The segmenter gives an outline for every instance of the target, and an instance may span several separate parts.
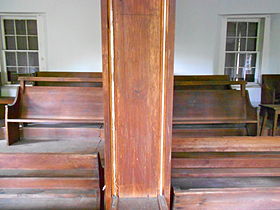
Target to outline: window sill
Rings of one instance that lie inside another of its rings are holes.
[[[10,87],[18,87],[21,85],[19,84],[6,84],[2,86],[2,87],[6,88],[5,87],[9,88]],[[25,86],[33,86],[30,84],[25,84]]]

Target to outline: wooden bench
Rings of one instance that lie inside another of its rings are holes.
[[[190,76],[182,75],[175,75],[174,77],[175,89],[231,89],[231,85],[227,84],[223,85],[218,83],[221,82],[229,81],[230,79],[228,75],[194,75]],[[38,77],[65,77],[86,78],[101,78],[102,80],[102,72],[67,72],[45,71],[39,71],[41,72],[36,72],[35,76]],[[96,86],[100,87],[102,86],[102,82],[94,83],[73,83],[69,82],[67,83],[63,83],[47,81],[38,81],[34,83],[34,85],[39,86],[62,86],[60,85],[67,86]],[[200,82],[205,82],[206,83],[199,86],[197,85],[187,85],[183,83],[179,83],[184,81],[191,82],[195,81]],[[210,84],[206,84],[210,82],[212,83]],[[216,85],[215,82],[217,82],[217,83]]]
[[[257,209],[278,209],[280,205],[280,138],[266,137],[229,137],[207,138],[188,138],[173,136],[172,151],[172,183],[174,190],[174,198],[173,209]]]
[[[174,89],[177,90],[186,90],[211,89],[215,89],[219,90],[224,89],[224,90],[228,89],[232,89],[231,85],[228,82],[230,82],[230,79],[228,75],[194,75],[190,76],[182,75],[174,75]],[[226,84],[220,84],[224,82],[227,82]]]
[[[262,82],[261,99],[261,103],[264,104],[280,104],[280,74],[265,74],[267,75],[262,75]]]
[[[43,71],[39,71],[41,72],[36,72],[35,76],[38,77],[47,77],[56,78],[60,77],[65,78],[93,78],[100,79],[95,81],[97,82],[74,82],[68,81],[70,82],[49,81],[38,81],[34,82],[34,85],[37,86],[77,86],[82,87],[80,86],[87,87],[102,87],[102,72],[61,72]]]
[[[13,97],[5,97],[1,96],[0,99],[0,140],[5,139],[5,106],[8,104],[12,104],[14,102],[15,98]]]
[[[44,153],[0,153],[0,208],[3,209],[61,209],[98,209],[103,208],[103,196],[102,189],[104,184],[103,175],[103,169],[101,166],[98,154],[94,154]]]
[[[82,125],[85,124],[103,124],[103,92],[101,87],[66,87],[44,86],[25,86],[24,81],[30,81],[32,78],[27,79],[23,78],[14,104],[6,106],[6,120],[7,138],[9,146],[20,139],[19,130],[19,123],[69,123]],[[53,78],[53,81],[62,80],[66,82],[91,82],[91,78],[86,79],[76,78]],[[37,77],[36,82],[41,78]]]
[[[173,125],[175,125],[175,129],[182,125],[191,126],[193,130],[194,128],[204,126],[204,129],[199,129],[205,132],[205,136],[208,136],[206,131],[207,129],[216,128],[219,126],[224,129],[228,129],[232,127],[233,130],[236,130],[236,126],[246,130],[245,135],[257,135],[258,121],[257,108],[252,107],[247,90],[238,90],[174,90],[173,117]],[[210,129],[208,133],[213,133]]]

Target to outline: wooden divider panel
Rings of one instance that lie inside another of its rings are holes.
[[[105,99],[105,124],[107,183],[107,206],[110,205],[111,196],[116,196],[121,198],[130,197],[156,197],[163,194],[169,201],[170,187],[170,154],[172,115],[173,71],[174,20],[175,5],[173,0],[102,0],[103,36],[103,60]]]

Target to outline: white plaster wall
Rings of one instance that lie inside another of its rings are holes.
[[[278,74],[280,73],[280,14],[273,14],[271,20],[271,27],[270,46],[270,56],[269,67],[265,73]]]
[[[100,5],[100,0],[0,0],[0,13],[28,13],[32,12],[37,13],[43,13],[45,16],[45,42],[46,48],[47,70],[62,71],[101,71],[101,28]]]
[[[221,38],[221,15],[257,14],[273,14],[271,17],[271,34],[270,52],[272,55],[269,60],[269,68],[262,71],[266,73],[280,73],[280,69],[278,67],[280,64],[280,59],[276,59],[280,52],[279,50],[280,46],[279,40],[280,34],[280,16],[273,13],[280,13],[280,0],[177,0],[176,29],[175,56],[175,74],[190,74],[194,75],[205,74],[217,74],[219,66],[219,57]]]

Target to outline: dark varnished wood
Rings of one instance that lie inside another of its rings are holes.
[[[36,86],[76,86],[95,87],[102,87],[102,81],[101,81],[97,79],[102,79],[102,73],[100,72],[64,72],[46,71],[41,71],[36,73],[36,77],[57,77],[76,78],[96,78],[98,82],[93,82],[95,83],[89,82],[80,82],[82,83],[76,82],[66,82],[60,83],[62,82],[48,81],[37,81],[33,84]]]
[[[194,208],[213,209],[230,209],[236,207],[239,209],[262,209],[266,206],[275,206],[279,205],[280,199],[279,193],[280,179],[280,164],[278,163],[280,155],[280,138],[266,137],[216,137],[206,138],[187,138],[180,135],[173,137],[172,182],[174,189],[174,202],[173,209],[190,209]]]
[[[194,209],[221,210],[228,209],[251,210],[276,209],[278,209],[280,204],[280,187],[253,188],[235,188],[231,189],[227,188],[223,189],[212,189],[196,190],[188,191],[180,190],[176,190],[175,193],[174,209],[183,209],[190,210]]]
[[[67,82],[76,83],[74,82],[81,83],[87,82],[91,83],[98,82],[102,82],[102,78],[90,78],[72,77],[19,77],[19,81],[32,82],[30,81],[40,82],[46,81],[44,82]],[[49,85],[47,86],[51,86],[53,85]]]
[[[101,87],[41,87],[43,86],[27,87],[19,87],[17,98],[14,104],[7,106],[6,118],[7,130],[7,137],[9,145],[20,139],[19,136],[18,124],[21,123],[79,123],[77,124],[86,123],[103,123],[103,105],[102,101],[103,93]]]
[[[261,112],[265,114],[264,115],[261,128],[260,135],[262,135],[265,127],[266,125],[267,119],[270,115],[270,117],[273,123],[272,130],[272,136],[275,136],[276,134],[277,129],[278,125],[278,117],[280,113],[280,104],[262,104],[260,105],[261,109]]]
[[[175,152],[280,152],[280,138],[266,137],[213,137],[209,138],[205,137],[197,138],[190,138],[181,136],[173,135],[172,142],[172,151]]]
[[[182,80],[178,80],[177,82],[175,79],[175,87],[182,87],[180,88],[175,88],[178,89],[205,89],[203,90],[215,89],[219,90],[220,89],[231,89],[231,85],[239,85],[242,95],[245,95],[245,90],[246,82],[244,81],[221,81],[219,80],[207,81],[201,80],[203,81],[196,80],[192,81],[186,80],[187,81]],[[186,88],[181,88],[184,87]]]
[[[174,80],[176,85],[177,80],[178,81],[229,81],[230,79],[228,75],[174,75]]]
[[[163,195],[169,204],[170,184],[170,166],[172,110],[174,27],[175,1],[141,0],[132,1],[126,0],[107,1],[102,0],[103,64],[103,84],[105,95],[105,143],[106,177],[106,199],[107,208],[111,207],[111,197],[115,196],[124,199],[128,197],[152,197],[157,198],[158,195]]]
[[[265,74],[263,75],[262,76],[262,84],[261,99],[261,103],[264,104],[280,104],[280,75],[278,74]]]
[[[244,129],[244,125],[247,130],[246,135],[257,135],[258,121],[257,113],[257,109],[253,107],[250,102],[248,92],[244,95],[238,90],[175,90],[174,93],[173,124],[178,125],[211,125],[205,128],[211,129],[212,125],[232,124],[239,125],[241,129]],[[225,129],[229,129],[231,127],[224,127]],[[214,133],[210,131],[211,136]]]

